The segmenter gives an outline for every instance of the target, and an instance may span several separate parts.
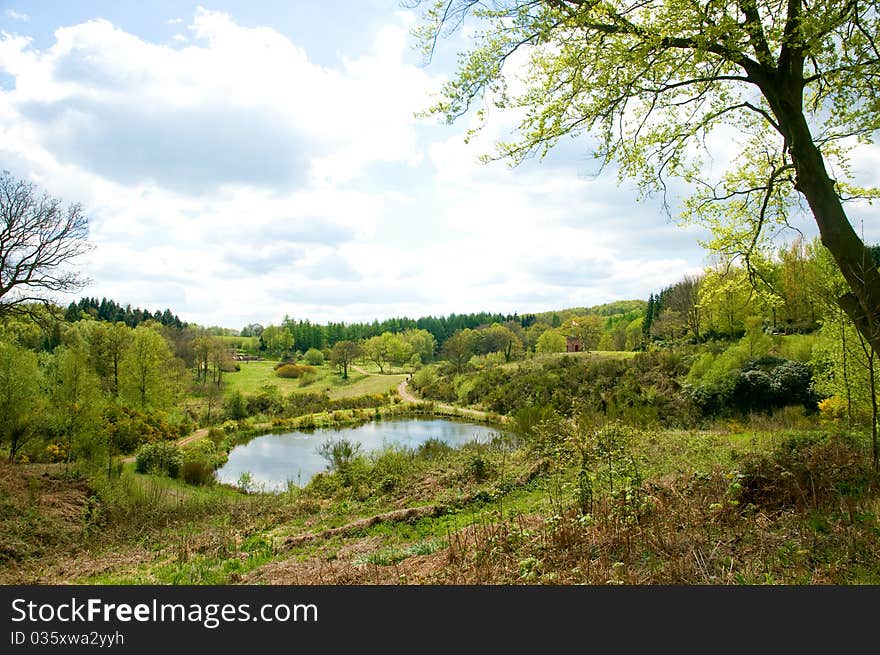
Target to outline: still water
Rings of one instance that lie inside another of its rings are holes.
[[[277,492],[287,488],[288,481],[300,486],[304,485],[317,473],[327,469],[327,461],[317,453],[319,446],[326,441],[344,439],[361,444],[361,453],[367,453],[393,444],[414,448],[434,437],[454,447],[476,440],[482,443],[488,442],[499,430],[488,426],[440,419],[424,420],[409,419],[405,420],[376,421],[353,427],[272,434],[257,437],[233,448],[225,465],[216,471],[216,477],[221,483],[236,484],[243,472],[249,472],[254,488]]]

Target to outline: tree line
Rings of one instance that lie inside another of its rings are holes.
[[[83,297],[79,301],[71,302],[66,309],[64,317],[69,322],[73,323],[87,316],[94,318],[100,321],[115,322],[121,322],[130,327],[135,327],[140,324],[149,321],[154,321],[165,326],[180,328],[188,325],[167,308],[163,311],[157,310],[151,312],[145,309],[132,308],[130,304],[123,306],[111,299],[103,298],[99,301],[97,298]]]

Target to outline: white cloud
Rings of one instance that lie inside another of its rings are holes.
[[[677,279],[700,262],[694,235],[667,224],[656,204],[636,205],[631,189],[617,187],[611,177],[591,178],[583,159],[562,157],[511,169],[500,163],[481,166],[476,160],[516,125],[516,115],[493,115],[486,129],[469,144],[463,143],[464,124],[442,130],[414,117],[442,82],[440,73],[408,63],[410,14],[396,12],[376,35],[370,51],[357,57],[342,55],[338,67],[318,66],[295,40],[270,27],[243,27],[227,14],[198,9],[186,30],[165,44],[152,43],[100,19],[57,29],[52,45],[37,51],[27,37],[4,35],[0,39],[0,69],[15,77],[15,89],[0,90],[0,155],[9,168],[66,200],[83,202],[92,218],[92,239],[97,245],[86,271],[96,282],[87,292],[154,309],[168,306],[185,320],[231,326],[279,320],[286,313],[315,320],[368,320],[394,315],[481,311],[537,311],[646,295]]]
[[[151,182],[189,192],[209,192],[223,184],[238,183],[281,189],[305,185],[309,179],[334,182],[357,178],[374,162],[418,162],[413,113],[432,80],[424,70],[402,63],[404,26],[387,26],[379,36],[374,55],[346,61],[342,72],[313,65],[304,51],[274,29],[240,27],[226,14],[199,9],[189,28],[194,45],[177,49],[144,41],[101,19],[57,30],[55,43],[44,52],[33,51],[25,38],[3,37],[0,65],[17,78],[18,87],[9,100],[28,124],[37,128],[40,145],[50,149],[58,159],[128,185]]]
[[[13,20],[24,22],[30,22],[30,15],[26,13],[20,12],[10,8],[7,8],[4,13],[7,17]]]

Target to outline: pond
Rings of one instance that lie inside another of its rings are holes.
[[[250,475],[252,487],[269,491],[281,491],[286,489],[289,481],[298,486],[305,485],[316,473],[326,470],[328,462],[318,452],[320,445],[328,441],[344,439],[361,444],[361,453],[378,450],[393,444],[414,449],[433,437],[455,447],[476,440],[485,444],[500,431],[495,427],[440,419],[409,419],[404,420],[376,421],[353,427],[320,429],[259,436],[231,449],[227,463],[215,472],[217,480],[223,483],[235,485],[245,471]]]

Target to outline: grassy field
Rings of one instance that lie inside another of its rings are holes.
[[[350,370],[348,380],[343,380],[335,368],[328,365],[318,367],[316,380],[302,387],[299,379],[288,379],[276,377],[274,369],[276,362],[272,361],[240,362],[240,372],[228,373],[224,375],[228,393],[237,390],[243,393],[252,394],[258,393],[263,386],[269,384],[276,386],[281,394],[300,393],[327,393],[332,399],[382,393],[395,388],[406,376],[402,374],[378,376],[369,376]]]

